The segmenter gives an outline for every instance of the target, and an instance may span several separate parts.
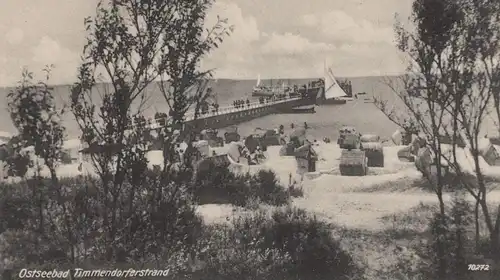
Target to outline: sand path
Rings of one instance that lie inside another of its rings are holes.
[[[436,195],[415,189],[410,189],[403,192],[363,192],[363,188],[369,186],[360,184],[356,185],[352,184],[348,188],[338,189],[333,185],[323,184],[318,184],[307,189],[304,197],[295,199],[292,203],[296,206],[308,210],[326,220],[337,224],[352,228],[362,229],[379,230],[386,228],[387,224],[382,221],[382,218],[390,215],[408,211],[422,203],[427,204],[438,203]],[[490,203],[500,203],[500,191],[493,191],[489,193],[487,198]],[[450,194],[445,194],[444,199],[447,203],[453,199]],[[467,199],[473,201],[472,196],[468,196]]]
[[[403,192],[363,192],[363,189],[373,186],[369,184],[350,182],[349,186],[341,184],[340,180],[332,180],[331,183],[322,183],[314,185],[310,185],[306,187],[304,197],[294,199],[292,205],[306,210],[316,215],[323,220],[354,229],[382,230],[390,226],[383,219],[383,217],[408,211],[422,203],[427,204],[438,203],[437,198],[434,194],[425,192],[415,189],[410,189]],[[207,222],[222,222],[228,219],[235,214],[239,214],[249,211],[239,208],[235,208],[228,205],[204,205],[197,208]],[[488,201],[491,203],[500,203],[500,191],[493,191],[488,194]],[[445,193],[444,198],[447,202],[452,200],[451,195]],[[469,201],[473,201],[473,197],[468,197]]]
[[[318,166],[320,170],[318,175],[304,181],[304,197],[294,199],[292,205],[305,209],[323,219],[349,228],[358,229],[381,230],[389,226],[382,218],[395,214],[406,212],[422,203],[427,204],[438,203],[437,197],[433,193],[425,192],[410,185],[421,177],[420,173],[416,171],[412,163],[399,162],[396,155],[398,147],[385,147],[386,160],[384,168],[372,168],[369,176],[357,177],[340,176],[337,171],[339,152],[331,145],[323,145],[317,148],[320,154],[327,155]],[[224,221],[236,214],[249,211],[247,210],[237,209],[227,205],[205,205],[198,207],[207,222],[215,222]],[[488,203],[500,203],[500,191],[493,191],[488,194]],[[373,191],[374,186],[393,183],[394,187],[390,190]],[[445,194],[444,198],[448,203],[452,198],[450,194]],[[283,165],[279,165],[281,169],[285,169]],[[467,197],[472,201],[473,197]]]

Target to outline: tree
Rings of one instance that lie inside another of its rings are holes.
[[[38,247],[40,240],[48,237],[47,225],[55,225],[53,218],[45,213],[57,209],[61,215],[62,227],[61,231],[69,241],[73,240],[73,229],[68,216],[69,212],[64,199],[64,191],[59,182],[56,170],[61,160],[65,129],[61,124],[62,117],[65,113],[65,108],[60,109],[55,106],[53,88],[48,85],[51,67],[47,66],[44,70],[46,77],[45,81],[34,82],[33,74],[26,69],[22,73],[22,78],[17,87],[8,94],[8,108],[13,122],[19,133],[9,143],[11,150],[7,162],[14,175],[26,177],[28,169],[34,168],[33,178],[26,178],[31,191],[31,199],[37,211],[35,221],[39,222],[36,226],[28,221],[27,228],[41,236],[35,241],[36,251],[42,255],[43,248]],[[42,172],[44,168],[48,169],[50,176],[50,184],[46,184],[42,177],[45,176]],[[53,205],[47,202],[47,193],[56,193],[56,198]]]
[[[494,253],[495,258],[500,259],[500,222],[500,204],[496,212],[496,220],[492,216],[487,203],[487,191],[483,174],[479,162],[479,152],[478,141],[479,133],[475,133],[474,127],[479,130],[482,119],[487,117],[490,108],[490,97],[492,99],[498,121],[500,121],[500,58],[500,4],[498,1],[474,0],[469,6],[476,16],[472,20],[474,25],[471,31],[471,40],[478,51],[478,56],[480,76],[478,83],[478,87],[481,93],[487,97],[488,101],[481,110],[487,112],[477,116],[480,120],[475,119],[466,112],[462,112],[462,116],[466,121],[469,116],[469,123],[472,124],[466,132],[471,142],[471,148],[474,159],[475,169],[479,189],[477,194],[476,202],[480,205],[485,218],[485,223],[490,234],[491,248]],[[496,122],[496,130],[499,130],[500,122]]]
[[[433,155],[432,161],[436,168],[436,172],[431,172],[429,161],[423,173],[432,181],[440,206],[440,215],[445,217],[445,205],[443,201],[443,187],[447,184],[456,184],[474,197],[481,208],[489,231],[492,248],[498,248],[498,223],[493,222],[486,200],[487,191],[483,174],[480,165],[479,140],[488,111],[491,98],[497,87],[492,78],[493,69],[498,69],[498,52],[493,51],[498,44],[498,27],[495,32],[489,29],[498,23],[499,10],[497,1],[479,0],[414,0],[413,11],[410,21],[415,27],[410,30],[397,21],[396,28],[399,49],[409,58],[408,74],[404,76],[401,89],[396,85],[390,85],[402,101],[403,109],[399,108],[398,112],[409,112],[405,115],[396,115],[396,108],[389,108],[387,100],[375,100],[375,104],[392,120],[402,126],[405,120],[412,119],[417,123],[418,130],[426,134],[429,141],[428,145]],[[464,171],[457,154],[457,146],[462,138],[467,144],[466,150],[470,150],[474,162],[473,179]],[[444,248],[438,246],[440,265],[439,277],[444,277],[446,272],[445,253]],[[450,182],[446,180],[447,175],[441,171],[443,166],[449,166],[456,180]],[[441,144],[452,144],[451,149]]]
[[[213,0],[192,1],[188,0],[163,1],[115,0],[108,3],[99,1],[96,18],[86,18],[85,24],[88,35],[77,82],[72,89],[71,108],[82,131],[82,139],[89,147],[104,146],[101,152],[90,154],[93,164],[102,182],[100,193],[103,219],[102,226],[106,234],[106,243],[110,249],[105,253],[109,260],[116,251],[115,237],[122,225],[128,225],[130,219],[148,219],[136,207],[135,202],[146,197],[148,201],[147,212],[157,212],[184,193],[177,172],[172,173],[170,167],[175,163],[175,140],[187,134],[182,125],[188,110],[194,106],[198,115],[199,104],[206,96],[206,87],[212,71],[198,71],[200,60],[220,43],[229,30],[222,18],[212,27],[205,29],[203,23]],[[151,145],[144,137],[148,132],[147,122],[141,111],[148,99],[146,87],[155,83],[159,81],[160,88],[171,109],[171,117],[165,121],[166,125],[158,131],[163,146],[164,166],[158,180],[151,182],[145,178],[147,167],[146,153]],[[98,80],[103,77],[111,86],[111,90],[100,93],[99,102],[93,97]],[[152,224],[150,230],[159,235],[167,233],[158,232]]]
[[[8,94],[8,108],[13,122],[19,133],[16,138],[23,143],[15,146],[22,148],[32,146],[36,156],[43,159],[43,163],[49,170],[52,179],[57,180],[56,168],[59,162],[61,155],[65,130],[61,123],[61,117],[64,113],[64,109],[60,111],[55,107],[52,89],[47,83],[49,80],[51,67],[44,68],[46,75],[46,81],[35,83],[33,81],[33,74],[27,70],[23,71],[21,80],[16,88]]]

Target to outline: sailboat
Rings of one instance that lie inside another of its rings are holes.
[[[330,67],[327,68],[325,62],[324,86],[324,90],[318,92],[317,101],[321,104],[346,104],[348,95],[340,86],[336,80]]]

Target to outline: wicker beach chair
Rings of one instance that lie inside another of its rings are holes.
[[[383,147],[381,143],[379,142],[365,142],[367,143],[362,143],[362,149],[366,152],[366,156],[368,160],[367,164],[369,168],[370,167],[384,167],[384,156]]]
[[[368,170],[367,163],[367,159],[365,151],[359,150],[342,150],[341,154],[339,167],[341,175],[346,176],[365,176]]]

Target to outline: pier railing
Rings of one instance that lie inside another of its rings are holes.
[[[283,98],[270,101],[262,103],[258,101],[249,103],[241,104],[239,108],[235,108],[235,106],[227,106],[216,109],[218,110],[211,109],[203,115],[200,109],[198,113],[197,119],[203,119],[223,115],[239,112],[243,112],[254,109],[261,108],[269,107],[277,104],[281,104],[296,101],[302,99],[298,97],[292,98]],[[129,129],[133,129],[138,126],[144,126],[150,129],[157,129],[165,125],[168,121],[168,117],[149,119],[144,123],[137,122]],[[186,113],[184,122],[187,122],[195,120],[195,114],[194,110],[193,110]]]

